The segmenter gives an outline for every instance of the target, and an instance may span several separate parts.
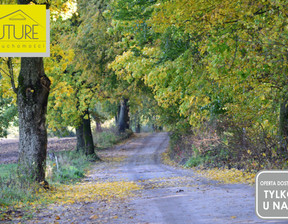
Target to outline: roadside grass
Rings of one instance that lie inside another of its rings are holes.
[[[0,178],[7,178],[16,171],[17,167],[17,164],[11,163],[13,164],[0,164]]]
[[[103,149],[108,148],[124,140],[129,138],[133,133],[131,130],[127,130],[125,133],[121,133],[119,134],[116,128],[117,127],[112,127],[108,128],[102,128],[102,130],[103,131],[99,132],[94,131],[93,135],[94,139],[93,139],[95,143],[96,141],[97,147],[97,149]]]
[[[137,186],[130,182],[120,183],[96,184],[81,183],[81,181],[89,171],[90,167],[94,164],[93,160],[82,153],[74,151],[62,151],[58,152],[48,153],[46,167],[46,179],[49,183],[50,189],[46,190],[43,187],[43,183],[38,184],[31,180],[17,175],[17,164],[6,164],[0,165],[0,221],[23,220],[31,218],[34,212],[39,209],[47,207],[47,205],[54,203],[60,204],[67,199],[69,204],[70,203],[82,200],[80,196],[83,195],[83,201],[90,197],[94,198],[101,198],[105,196],[111,195],[112,198],[122,198],[123,195],[130,195],[129,191],[138,190]],[[102,139],[99,144],[101,148],[111,147],[113,145],[130,137],[132,133],[129,132],[116,137],[115,133],[111,131],[110,133],[101,132],[98,136]],[[92,195],[94,191],[101,196],[97,197]],[[91,187],[96,188],[91,192]],[[71,193],[66,191],[70,189]]]
[[[14,216],[21,212],[20,216],[23,218],[31,217],[36,208],[40,208],[56,201],[55,198],[49,199],[43,196],[43,194],[54,191],[62,185],[64,184],[69,185],[69,184],[73,185],[74,184],[82,179],[92,163],[85,155],[74,151],[64,151],[62,152],[55,152],[51,158],[47,157],[46,179],[49,183],[51,189],[47,190],[43,190],[43,184],[39,184],[34,181],[28,179],[17,174],[17,164],[6,164],[0,165],[0,221],[8,221],[15,218]]]
[[[164,164],[176,167],[180,167],[186,169],[192,169],[197,174],[208,179],[216,180],[220,183],[229,184],[248,184],[252,185],[255,184],[255,179],[256,173],[237,169],[235,168],[228,169],[228,167],[219,167],[221,168],[213,167],[209,167],[202,165],[207,162],[211,162],[212,158],[208,156],[203,158],[200,154],[195,153],[186,163],[182,164],[178,163],[171,159],[169,155],[169,147],[162,155],[162,161]]]
[[[49,153],[49,159],[47,160],[46,175],[46,180],[51,184],[65,184],[78,181],[85,176],[85,174],[89,168],[92,163],[92,158],[88,157],[83,153],[74,151],[64,151],[60,152],[54,153]]]
[[[25,179],[21,178],[17,178],[16,172],[17,166],[17,164],[3,164],[5,165],[0,165],[0,212],[3,207],[5,207],[10,206],[18,203],[23,201],[24,202],[30,201],[32,199],[33,201],[33,190],[32,183],[31,183]]]

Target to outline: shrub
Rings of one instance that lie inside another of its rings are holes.
[[[103,149],[104,148],[108,148],[116,144],[121,141],[126,139],[130,137],[133,133],[131,130],[126,130],[125,133],[118,133],[117,128],[115,127],[111,127],[109,128],[102,128],[102,131],[100,132],[96,132],[96,130],[93,134],[94,139],[93,139],[97,146],[97,148]]]

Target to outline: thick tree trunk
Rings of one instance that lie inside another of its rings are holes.
[[[280,110],[280,129],[281,143],[281,149],[282,151],[286,151],[287,150],[288,142],[288,101],[286,100],[285,102],[281,103]]]
[[[40,182],[45,180],[45,171],[47,148],[47,144],[46,117],[48,98],[50,87],[50,81],[44,72],[43,58],[21,58],[21,68],[18,80],[18,88],[17,99],[19,118],[19,164],[18,166],[20,173],[33,179]]]
[[[118,127],[118,131],[121,133],[125,132],[126,129],[129,129],[129,112],[128,99],[123,98],[121,102],[119,118]]]

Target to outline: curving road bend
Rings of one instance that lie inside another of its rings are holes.
[[[268,220],[261,220],[255,214],[255,206],[254,187],[240,184],[227,185],[221,184],[198,177],[192,171],[188,170],[176,169],[172,167],[161,164],[160,154],[166,150],[169,144],[169,137],[167,133],[156,133],[143,138],[136,139],[125,145],[120,149],[130,153],[125,162],[119,166],[106,170],[106,178],[123,179],[134,181],[142,185],[144,188],[140,197],[132,199],[127,206],[131,214],[135,218],[128,223],[190,224],[204,224],[257,223],[286,223],[286,221]],[[114,223],[122,223],[120,219]]]

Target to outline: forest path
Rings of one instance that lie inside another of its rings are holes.
[[[103,163],[96,164],[85,181],[90,182],[111,182],[124,181],[136,183],[142,187],[142,190],[128,200],[113,202],[109,204],[104,201],[99,202],[76,204],[64,207],[62,206],[55,207],[46,214],[39,215],[32,223],[36,220],[40,223],[124,223],[138,223],[181,224],[203,224],[258,223],[286,223],[286,221],[261,220],[255,214],[255,206],[254,187],[242,184],[221,184],[199,177],[191,170],[185,170],[163,165],[161,162],[161,153],[166,150],[169,144],[169,137],[167,133],[157,133],[146,136],[133,139],[124,144],[102,153],[102,156],[113,156],[120,159],[113,159]],[[61,213],[61,219],[56,222],[55,215]],[[96,218],[93,214],[97,214]],[[54,211],[53,215],[50,214]]]

